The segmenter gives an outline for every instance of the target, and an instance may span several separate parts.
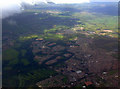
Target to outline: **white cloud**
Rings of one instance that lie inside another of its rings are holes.
[[[92,2],[119,2],[120,0],[89,0]]]
[[[14,5],[18,5],[19,6],[21,2],[20,0],[10,0],[12,1],[8,0],[1,0],[0,3],[0,8],[6,8],[10,7]]]
[[[13,1],[7,0],[1,0],[0,3],[0,9],[2,9],[2,13],[0,13],[0,19],[3,18],[7,17],[13,14],[14,13],[18,13],[22,10],[20,10],[21,4],[20,6],[21,2],[20,0],[11,0]]]
[[[14,5],[18,5],[18,6],[23,2],[25,2],[30,4],[34,4],[36,2],[45,2],[46,4],[47,1],[51,1],[57,3],[77,3],[90,2],[90,0],[0,0],[0,8],[7,8]]]
[[[52,0],[53,2],[58,3],[79,3],[90,2],[90,0]]]
[[[24,2],[32,5],[38,2],[45,2],[46,4],[47,1],[51,1],[58,4],[59,3],[78,3],[89,2],[89,0],[0,0],[0,10],[2,7],[2,14],[3,18],[11,15],[15,13],[19,13],[21,10],[20,11],[21,5],[21,3]],[[1,18],[1,14],[0,12],[0,16]]]

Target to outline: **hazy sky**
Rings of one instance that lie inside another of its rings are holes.
[[[21,6],[19,5],[23,2],[25,2],[31,4],[33,4],[34,1],[34,3],[37,2],[41,2],[52,1],[56,3],[77,3],[90,2],[89,0],[0,0],[0,9],[1,7],[5,9],[6,8],[8,8],[15,5]]]
[[[119,2],[120,0],[89,0],[92,2]]]
[[[13,14],[14,13],[19,13],[21,11],[20,6],[21,8],[21,3],[24,2],[28,3],[29,4],[34,4],[36,2],[45,2],[46,4],[47,1],[51,1],[58,4],[59,2],[59,4],[62,3],[83,3],[88,2],[86,3],[91,2],[117,2],[120,0],[0,0],[0,10],[2,7],[2,18],[5,17],[6,17]],[[0,19],[1,17],[1,11],[0,13]]]
[[[91,2],[88,0],[50,0],[56,3],[80,3],[87,2]]]
[[[89,2],[89,0],[0,0],[0,7],[6,7],[11,5],[18,4],[18,5],[22,2],[26,2],[30,4],[32,4],[34,2],[39,2],[40,1],[41,2],[52,1],[56,3],[76,3]]]
[[[32,4],[34,2],[43,1],[41,2],[52,1],[56,3],[78,3],[89,2],[93,1],[91,2],[111,2],[120,1],[118,0],[0,0],[0,7],[4,8],[7,7],[14,5],[20,5],[21,2],[28,2],[26,3]]]

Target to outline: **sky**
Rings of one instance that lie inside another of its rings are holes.
[[[120,0],[0,0],[0,19],[2,15],[2,17],[7,17],[8,15],[12,15],[14,13],[19,13],[21,11],[20,6],[21,8],[21,3],[24,2],[32,5],[33,4],[37,2],[45,2],[46,4],[47,1],[51,1],[57,4],[66,3],[82,3],[97,2],[117,2]],[[1,10],[2,8],[2,12],[1,14]]]
[[[89,0],[92,2],[119,2],[120,0]]]
[[[0,0],[0,6],[3,6],[1,7],[6,6],[16,4],[20,4],[21,2],[25,2],[31,4],[33,3],[31,2],[40,2],[38,1],[42,2],[51,1],[57,3],[78,3],[89,2],[89,0]]]
[[[78,3],[89,2],[89,0],[0,0],[0,9],[2,9],[2,14],[0,10],[0,19],[4,17],[7,17],[13,14],[13,13],[17,13],[21,12],[21,3],[23,2],[33,5],[31,4],[35,4],[37,2],[45,2],[46,4],[47,1],[51,1],[58,4],[63,3]]]
[[[91,2],[88,0],[50,0],[56,3],[80,3],[87,2]]]
[[[53,1],[53,2],[58,4],[63,3],[78,3],[91,2],[117,2],[120,0],[0,0],[0,8],[7,8],[11,6],[16,5],[20,6],[21,3],[24,2],[31,4],[33,4],[33,2],[40,2]]]

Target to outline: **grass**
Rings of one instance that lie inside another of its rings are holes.
[[[116,32],[117,33],[118,31],[118,17],[116,16],[102,15],[101,13],[101,17],[97,14],[96,13],[82,12],[77,13],[79,12],[75,13],[72,15],[72,16],[81,20],[77,21],[78,22],[82,23],[81,22],[85,25],[79,24],[77,25],[80,27],[84,27],[84,30],[87,31],[93,31],[97,33],[98,34],[103,31],[107,29],[108,30],[114,31],[110,33],[111,32],[106,32],[106,35],[109,36],[117,38],[118,36],[118,34],[117,34],[113,34]],[[101,30],[98,30],[99,29]]]
[[[3,52],[3,60],[10,60],[17,59],[19,54],[19,52],[14,49],[11,48],[6,50]]]
[[[49,34],[51,33],[47,34],[43,37],[46,39],[50,39],[57,40],[60,39],[61,40],[65,37],[61,34]]]
[[[110,75],[112,75],[117,73],[118,75],[118,70],[113,70],[107,73]]]
[[[21,55],[24,57],[27,51],[23,49],[21,51]]]
[[[21,59],[21,61],[25,66],[29,64],[31,63],[27,60],[29,59]]]
[[[30,72],[25,75],[26,74],[22,75],[22,74],[18,76],[19,80],[19,87],[25,86],[28,82],[30,86],[31,83],[31,85],[37,82],[39,81],[37,80],[41,81],[40,80],[48,78],[50,75],[54,75],[56,72],[52,70],[46,69],[36,69],[38,70],[34,70]]]
[[[31,39],[36,38],[39,36],[37,35],[31,35],[27,36],[23,36],[19,37],[19,41],[20,39],[22,41]]]

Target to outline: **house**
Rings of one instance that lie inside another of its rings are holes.
[[[56,44],[57,43],[52,43],[47,46],[55,46]]]
[[[38,13],[33,13],[36,15],[38,15]]]
[[[75,72],[78,74],[82,73],[82,71],[80,70]]]
[[[84,83],[86,84],[84,85],[88,86],[94,84],[92,82],[88,81]]]
[[[41,41],[44,39],[42,38],[37,38],[39,39],[35,39]]]

